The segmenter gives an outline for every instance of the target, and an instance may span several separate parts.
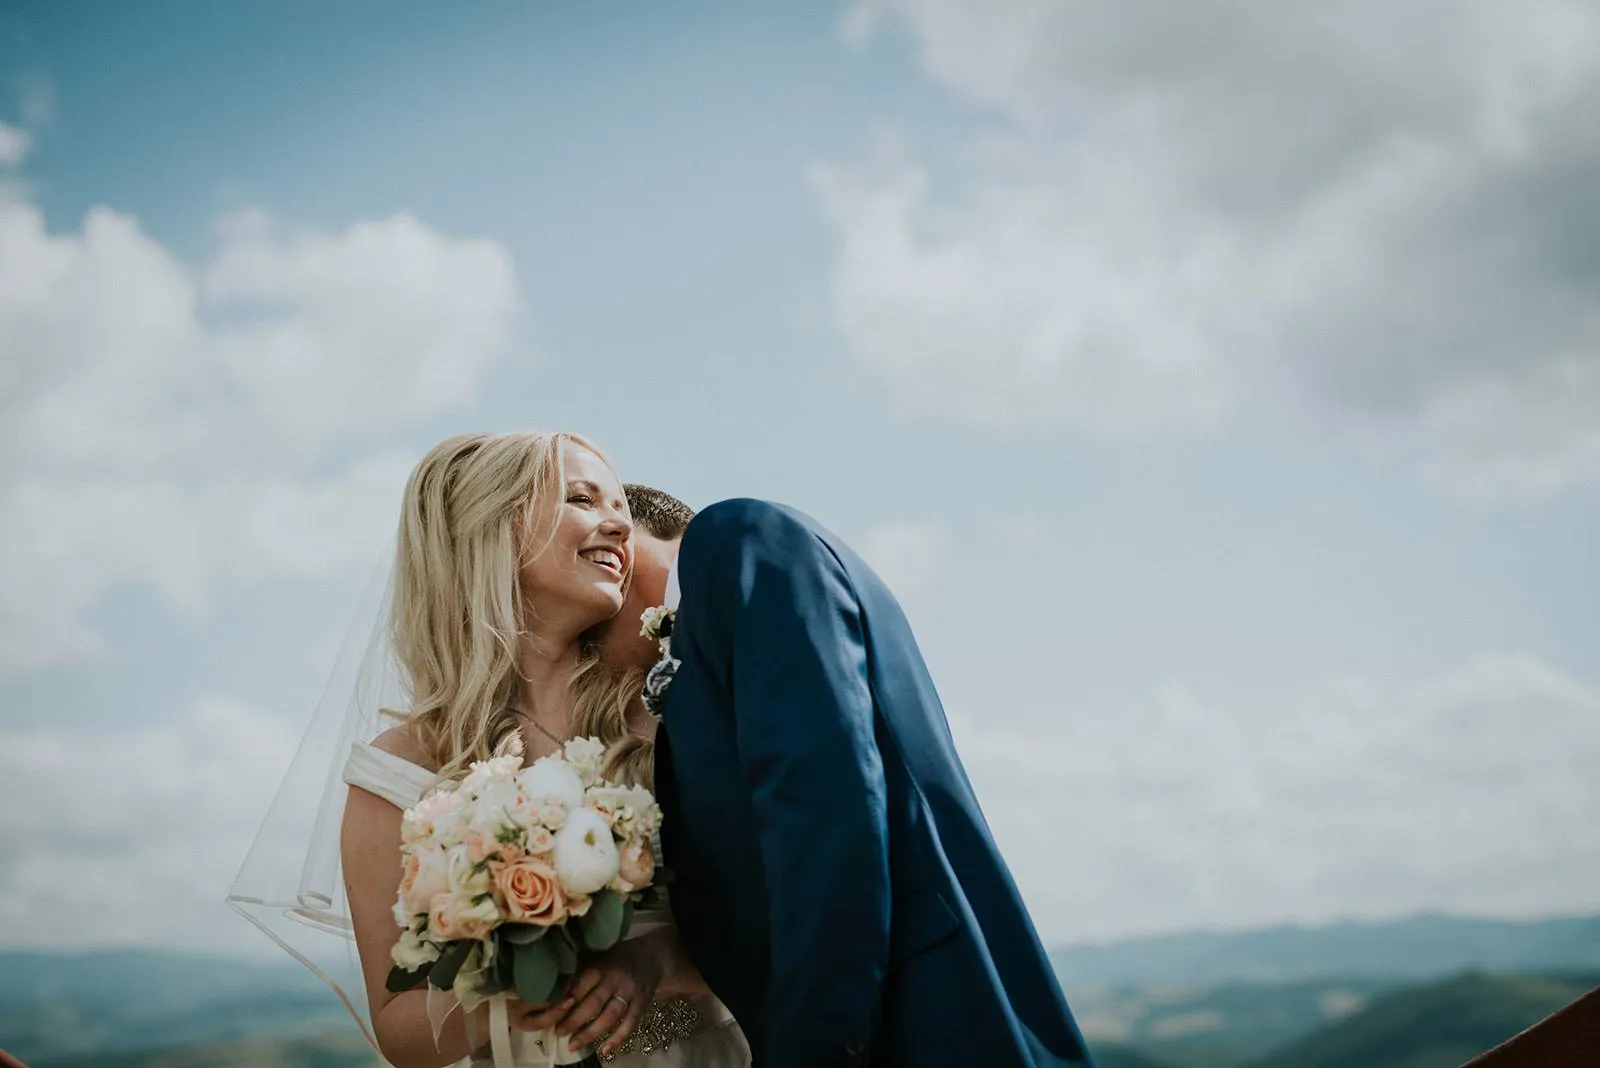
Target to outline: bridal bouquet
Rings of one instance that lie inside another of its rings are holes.
[[[427,984],[453,992],[465,1010],[514,990],[527,1003],[547,1003],[576,966],[579,949],[608,950],[625,936],[635,905],[652,884],[656,872],[651,838],[660,821],[660,809],[648,789],[616,785],[599,777],[604,747],[597,738],[567,741],[564,750],[524,768],[518,755],[474,763],[463,781],[441,785],[404,813],[402,831],[403,874],[393,915],[404,931],[394,948],[388,989],[397,992]]]

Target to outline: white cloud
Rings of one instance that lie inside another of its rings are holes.
[[[232,947],[259,951],[264,941],[224,906],[223,899],[298,742],[298,731],[285,721],[226,698],[208,696],[166,722],[153,726],[128,724],[96,731],[45,726],[0,731],[0,842],[5,843],[6,863],[0,867],[0,945],[55,949],[68,945],[175,945],[213,950]]]
[[[476,397],[490,365],[507,350],[518,304],[510,256],[495,242],[446,238],[405,214],[334,233],[296,232],[253,212],[223,219],[215,257],[192,268],[141,231],[136,219],[104,207],[89,212],[79,233],[50,234],[38,209],[22,199],[0,199],[0,473],[0,583],[8,593],[0,615],[0,675],[91,655],[106,644],[89,618],[100,597],[113,588],[139,585],[191,609],[225,586],[291,572],[315,573],[375,548],[415,451],[402,435],[425,419],[460,408]]]
[[[861,544],[861,555],[874,569],[897,597],[911,597],[925,590],[937,575],[944,557],[947,539],[943,528],[933,524],[913,522],[893,522],[878,525],[869,530]]]
[[[22,163],[30,151],[32,144],[32,137],[26,130],[0,122],[0,167],[15,167]]]
[[[998,183],[975,193],[972,206],[941,210],[930,205],[928,176],[889,146],[879,160],[860,168],[814,167],[811,177],[842,240],[833,286],[836,315],[852,347],[914,408],[996,424],[1066,418],[1112,433],[1126,433],[1166,421],[1203,422],[1214,418],[1227,392],[1222,363],[1203,347],[1196,317],[1206,314],[1206,286],[1215,273],[1198,264],[1193,272],[1146,275],[1116,268],[1117,258],[1143,259],[1134,246],[1156,242],[1156,235],[1071,235],[1056,190]],[[1146,228],[1130,210],[1122,220]]]
[[[951,715],[959,746],[994,832],[1043,929],[1052,940],[1079,940],[1200,926],[1244,927],[1282,920],[1318,922],[1338,917],[1384,917],[1430,908],[1475,914],[1529,915],[1554,911],[1591,911],[1600,905],[1600,796],[1593,788],[1593,770],[1600,762],[1600,689],[1528,656],[1493,656],[1437,679],[1402,688],[1349,679],[1310,688],[1290,700],[1217,708],[1181,687],[1167,687],[1128,707],[1111,710],[1069,708],[1025,727],[1013,719]]]
[[[912,405],[969,419],[1009,422],[1063,420],[1114,432],[1209,420],[1304,393],[1364,426],[1376,421],[1419,433],[1428,467],[1444,482],[1476,493],[1539,492],[1600,481],[1600,408],[1588,401],[1600,361],[1600,231],[1600,134],[1589,105],[1600,91],[1600,11],[1570,0],[1496,0],[1467,7],[1431,0],[1399,10],[1366,3],[1308,11],[1279,5],[1011,0],[998,6],[962,0],[862,0],[845,16],[845,37],[862,46],[890,24],[908,30],[926,72],[954,93],[987,108],[992,121],[955,162],[966,181],[945,186],[905,151],[890,150],[863,164],[815,167],[812,178],[841,240],[833,291],[837,316],[852,348]]]
[[[1600,359],[1577,354],[1563,360],[1552,360],[1517,379],[1480,380],[1452,391],[1429,406],[1425,424],[1435,439],[1447,446],[1428,461],[1426,475],[1457,495],[1483,502],[1538,495],[1562,490],[1583,472],[1600,471]]]

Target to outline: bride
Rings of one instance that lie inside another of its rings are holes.
[[[490,1063],[487,1006],[470,1015],[425,988],[394,994],[384,986],[400,929],[392,916],[400,879],[401,813],[433,786],[464,774],[471,762],[516,752],[529,761],[559,750],[570,737],[595,736],[607,744],[607,777],[650,786],[654,722],[638,702],[638,679],[604,665],[587,634],[616,615],[624,601],[633,548],[627,502],[611,465],[594,445],[571,433],[531,432],[453,437],[433,448],[414,469],[405,491],[386,615],[346,702],[324,703],[228,900],[336,988],[383,1057],[398,1068]],[[688,961],[665,908],[641,911],[623,944],[582,961],[563,1000],[546,1007],[511,999],[507,1005],[517,1066],[601,1060],[634,1068],[747,1068],[751,1054],[737,1026]],[[353,940],[357,955],[342,984],[329,933]],[[281,860],[286,843],[310,836],[294,880]],[[304,809],[320,778],[322,802],[308,824]]]

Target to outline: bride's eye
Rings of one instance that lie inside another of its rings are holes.
[[[589,505],[594,503],[592,497],[584,494],[578,494],[568,497],[568,503],[582,504]]]

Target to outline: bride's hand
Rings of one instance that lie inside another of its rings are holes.
[[[665,968],[660,953],[650,938],[624,941],[606,952],[587,957],[574,977],[566,997],[554,1005],[526,1015],[516,1026],[530,1031],[552,1026],[559,1036],[570,1036],[572,1049],[583,1049],[609,1033],[606,1043],[598,1052],[608,1055],[628,1039],[660,985]]]

